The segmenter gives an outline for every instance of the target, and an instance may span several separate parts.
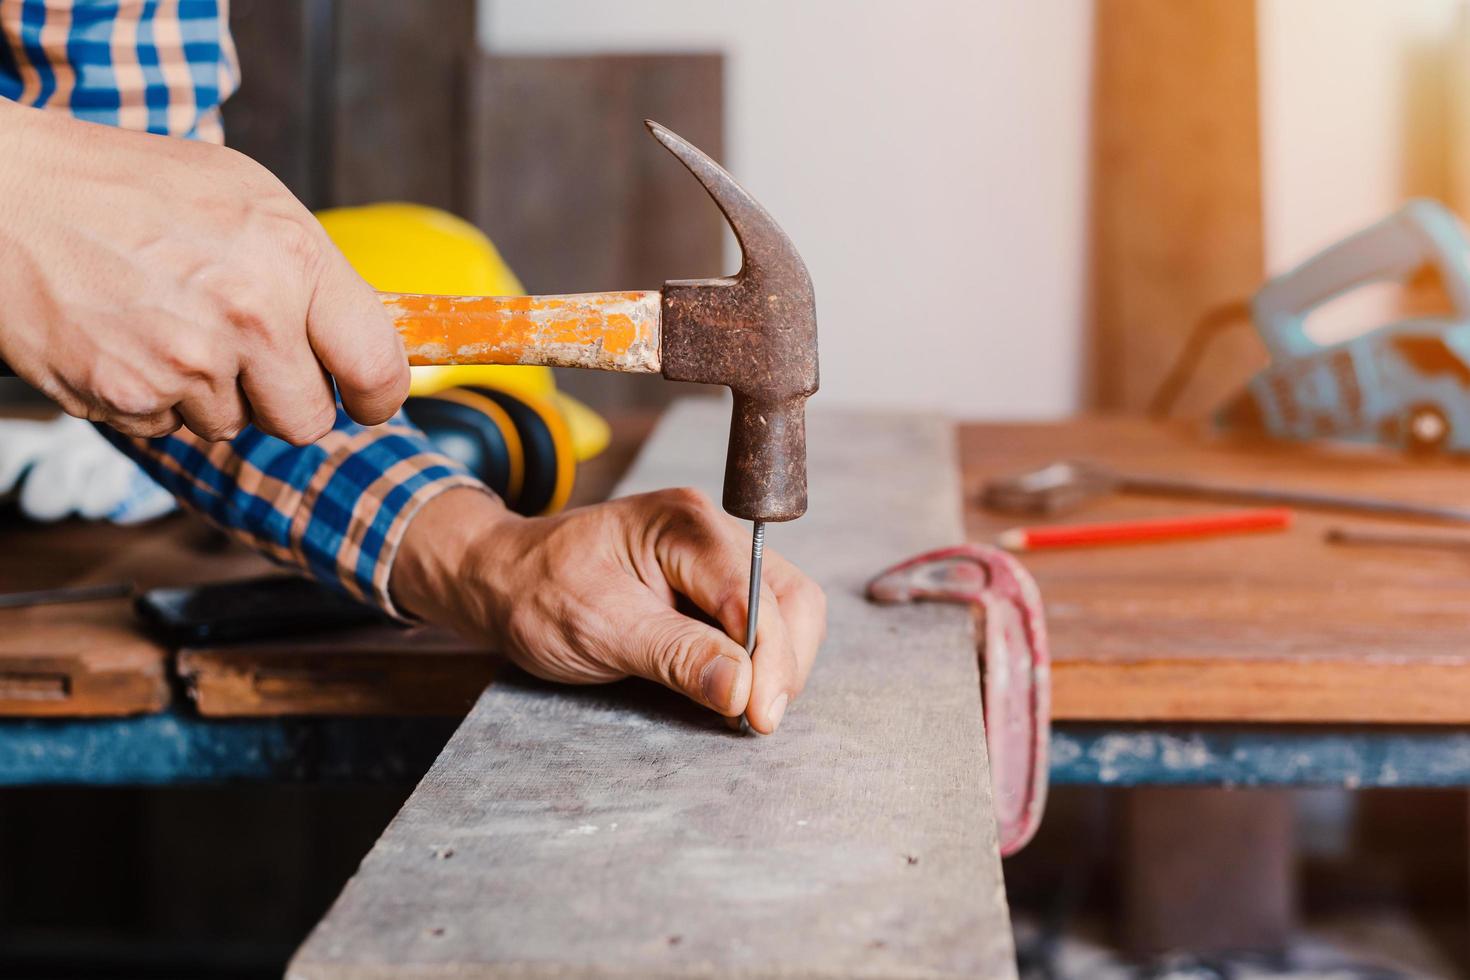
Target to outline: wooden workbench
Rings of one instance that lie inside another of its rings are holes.
[[[1367,523],[1357,518],[1301,513],[1292,532],[1170,544],[1034,553],[1025,557],[1044,593],[1054,646],[1054,718],[1114,722],[1470,723],[1470,553],[1332,546],[1321,539],[1327,526]],[[1158,426],[1141,420],[1095,419],[1046,424],[966,424],[959,429],[968,536],[986,540],[1018,519],[986,513],[977,500],[987,477],[1023,471],[1062,458],[1085,458],[1122,468],[1449,503],[1470,500],[1470,465],[1445,462],[1410,462],[1392,454],[1206,441],[1189,426]],[[143,637],[134,626],[125,600],[0,612],[0,715],[117,715],[160,710],[168,699],[168,651]],[[321,713],[324,686],[345,692],[338,713],[462,713],[494,666],[485,654],[388,645],[389,657],[349,664],[323,657],[316,672],[279,643],[247,649],[187,653],[180,662],[189,686],[207,692],[201,704],[210,715]],[[270,565],[239,550],[222,546],[197,523],[183,518],[140,530],[70,523],[52,529],[9,525],[0,530],[0,589],[23,589],[130,579],[146,585],[254,574]],[[601,498],[627,465],[652,423],[647,416],[619,420],[614,451],[579,478],[579,500]],[[1169,514],[1217,505],[1125,496],[1099,503],[1060,520]],[[431,651],[439,678],[432,695],[405,680]],[[447,664],[445,656],[483,658],[479,664]],[[261,683],[242,681],[242,672],[260,666]],[[392,670],[391,650],[404,650],[403,670]],[[293,652],[307,655],[320,638]]]
[[[1053,717],[1079,720],[1461,724],[1470,720],[1470,552],[1332,545],[1322,537],[1328,527],[1361,526],[1454,534],[1455,528],[1428,528],[1343,515],[1300,512],[1291,531],[1193,541],[1031,553],[1024,557],[1045,598],[1054,660]],[[977,504],[986,478],[1025,471],[1062,459],[1083,459],[1122,471],[1387,497],[1448,505],[1470,502],[1470,464],[1447,461],[1412,462],[1390,452],[1324,449],[1204,438],[1196,427],[1114,418],[1051,424],[967,425],[961,435],[969,537],[979,541],[1026,520],[988,513]],[[1055,520],[1070,521],[1156,516],[1223,508],[1227,505],[1119,495]]]

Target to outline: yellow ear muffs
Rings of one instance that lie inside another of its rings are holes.
[[[512,494],[519,494],[525,463],[518,432],[509,415],[488,399],[481,399],[494,411],[487,411],[481,406],[438,397],[409,397],[402,410],[408,419],[421,430],[437,450],[462,464],[513,507]]]
[[[523,494],[527,461],[523,443],[518,426],[509,413],[497,402],[476,391],[459,388],[452,388],[433,394],[429,399],[456,403],[482,414],[495,426],[506,445],[509,462],[508,479],[504,491],[494,487],[509,507],[515,510]]]
[[[524,482],[519,500],[511,506],[516,511],[529,516],[556,513],[566,505],[574,484],[576,459],[570,432],[555,403],[549,399],[522,392],[512,393],[485,386],[477,386],[467,390],[492,401],[503,409],[515,424],[525,455]]]

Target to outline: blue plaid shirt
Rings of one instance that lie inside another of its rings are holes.
[[[387,586],[393,558],[410,520],[425,501],[454,486],[485,487],[454,461],[434,451],[421,432],[399,419],[382,426],[360,427],[339,410],[335,429],[316,444],[299,449],[249,427],[231,442],[209,443],[185,431],[155,440],[130,439],[106,428],[105,434],[184,504],[266,555],[394,613]],[[159,134],[221,142],[220,105],[238,85],[238,68],[228,28],[227,0],[0,0],[0,97],[102,123]]]

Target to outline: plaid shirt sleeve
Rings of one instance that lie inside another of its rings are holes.
[[[163,438],[135,441],[102,426],[104,434],[182,502],[254,549],[397,615],[387,589],[392,562],[409,522],[423,505],[438,494],[461,485],[490,491],[456,462],[434,451],[422,433],[400,418],[376,428],[357,425],[339,409],[334,430],[313,446],[297,448],[249,427],[231,442],[209,443],[185,431]],[[0,0],[0,98],[69,113],[87,120],[166,135],[223,142],[219,107],[238,84],[238,67],[228,28],[227,0]]]
[[[433,450],[421,432],[399,418],[381,426],[365,427],[353,422],[340,408],[333,431],[310,447],[295,447],[250,427],[230,442],[209,443],[185,431],[154,439],[133,439],[101,426],[103,433],[180,501],[249,546],[398,616],[389,594],[389,577],[394,557],[410,521],[427,501],[456,486],[489,489],[457,462]]]

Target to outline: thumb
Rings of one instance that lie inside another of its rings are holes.
[[[307,323],[309,342],[320,363],[335,380],[344,409],[355,420],[367,426],[387,421],[401,406],[409,393],[410,375],[404,349],[391,318],[369,286],[354,271],[343,256],[327,242],[321,270],[311,298]]]
[[[726,717],[737,717],[744,713],[752,685],[752,663],[742,648],[719,630],[687,617],[650,599],[646,607],[638,609],[620,634],[628,639],[618,666],[626,672],[657,682]]]

